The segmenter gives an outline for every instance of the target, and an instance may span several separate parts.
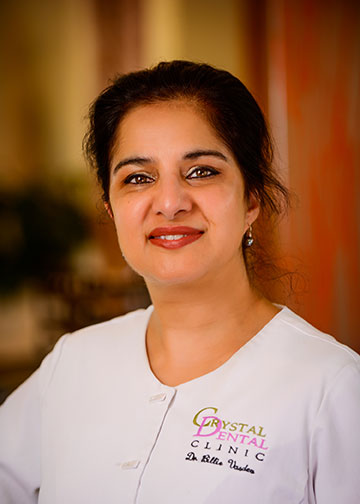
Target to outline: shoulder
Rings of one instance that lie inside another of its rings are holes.
[[[68,344],[77,345],[96,343],[100,341],[103,343],[116,339],[117,340],[126,338],[128,334],[142,333],[146,328],[148,321],[154,307],[150,306],[146,309],[139,309],[109,320],[80,329],[70,334],[66,335],[68,342]]]
[[[352,349],[336,340],[334,337],[319,330],[288,308],[284,308],[279,319],[281,325],[285,334],[287,334],[300,345],[316,353],[319,352],[323,355],[336,359],[345,363],[353,363],[360,366],[360,356]]]
[[[62,379],[66,376],[77,377],[81,374],[85,376],[93,374],[95,370],[122,366],[126,366],[138,355],[142,355],[144,351],[144,337],[148,321],[153,309],[151,305],[146,309],[140,309],[101,323],[95,324],[65,335],[60,338],[52,350],[45,358],[40,367],[40,378],[41,388],[45,391],[56,375]]]
[[[271,323],[264,327],[262,340],[267,357],[271,356],[272,365],[291,374],[294,378],[298,375],[299,379],[309,383],[313,380],[330,380],[347,367],[352,368],[352,372],[360,379],[360,356],[349,347],[339,342],[332,336],[320,331],[285,306],[275,317]]]

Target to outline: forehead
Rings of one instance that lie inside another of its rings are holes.
[[[182,99],[174,99],[151,102],[152,103],[139,104],[131,108],[125,115],[121,123],[131,120],[135,120],[139,117],[150,115],[163,116],[189,115],[194,116],[198,119],[203,121],[211,127],[206,115],[204,107],[200,105],[200,103],[194,99]]]
[[[212,145],[227,151],[231,155],[224,143],[209,121],[203,109],[197,103],[178,100],[136,106],[128,112],[118,126],[114,145],[115,151],[119,149],[129,149],[142,146],[142,148],[151,147],[168,146],[176,144],[180,147],[187,145],[198,144],[198,148]]]

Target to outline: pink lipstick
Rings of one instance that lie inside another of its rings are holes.
[[[164,248],[169,249],[175,249],[180,248],[189,244],[197,240],[201,237],[204,232],[198,229],[190,227],[184,226],[176,226],[172,227],[159,227],[152,230],[149,234],[148,238],[150,242],[154,245]]]

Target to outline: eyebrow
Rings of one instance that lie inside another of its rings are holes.
[[[196,159],[203,156],[212,156],[228,162],[228,158],[223,154],[219,151],[213,150],[197,150],[186,153],[183,157],[183,159]]]
[[[129,165],[135,165],[142,166],[150,163],[154,161],[153,158],[134,156],[136,157],[132,157],[126,158],[117,163],[113,170],[113,175],[115,175],[119,169],[120,169],[124,166]],[[227,157],[219,151],[213,150],[197,150],[191,151],[186,153],[183,157],[184,160],[190,160],[205,156],[209,156],[216,157],[225,161],[229,161]]]
[[[146,164],[150,163],[154,160],[152,158],[148,158],[136,156],[137,157],[132,157],[126,158],[118,163],[116,165],[113,170],[113,175],[121,168],[124,166],[131,164],[142,166]]]

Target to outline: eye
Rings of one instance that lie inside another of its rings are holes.
[[[154,180],[154,178],[146,174],[140,173],[136,173],[130,175],[125,178],[124,183],[125,184],[129,184],[140,185],[152,183]]]
[[[219,174],[219,171],[213,168],[207,167],[208,166],[201,167],[203,166],[197,166],[190,169],[186,176],[186,179],[191,179],[206,178]]]

